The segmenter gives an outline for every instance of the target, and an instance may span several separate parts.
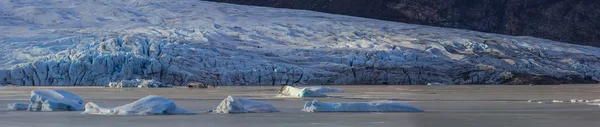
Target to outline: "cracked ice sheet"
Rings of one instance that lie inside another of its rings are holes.
[[[50,1],[0,1],[0,26],[3,30],[0,35],[0,78],[6,78],[0,84],[45,86],[49,85],[72,86],[90,85],[105,86],[110,82],[137,79],[156,80],[166,84],[183,85],[188,82],[201,81],[217,85],[295,85],[318,84],[417,84],[422,85],[432,82],[447,84],[496,84],[504,82],[516,73],[523,73],[567,78],[589,76],[596,80],[600,79],[600,48],[581,46],[528,37],[517,37],[461,30],[391,22],[297,10],[281,9],[234,5],[192,0],[183,0],[175,2],[165,0],[145,1],[123,1],[117,0],[95,1],[81,1],[69,0],[60,2]]]

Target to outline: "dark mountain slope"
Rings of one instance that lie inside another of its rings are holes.
[[[225,2],[238,4],[285,8],[300,9],[339,14],[386,20],[418,24],[464,29],[520,36],[530,36],[583,45],[600,46],[600,1],[596,0],[206,0],[208,1]]]

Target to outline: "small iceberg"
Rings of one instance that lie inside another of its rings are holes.
[[[429,83],[426,85],[431,86],[443,86],[447,85],[442,83],[436,82],[432,82],[434,83]]]
[[[134,102],[121,106],[113,108],[105,108],[101,106],[94,103],[90,102],[85,105],[85,111],[81,114],[88,114],[111,115],[177,115],[196,114],[188,110],[176,106],[176,105],[173,101],[166,98],[159,96],[152,95],[145,97]]]
[[[341,90],[337,89],[333,89],[325,87],[312,87],[298,88],[291,86],[283,86],[279,91],[277,96],[280,97],[296,97],[300,98],[307,97],[327,97],[327,95],[323,93],[337,93],[342,92]]]
[[[247,113],[265,113],[280,112],[274,106],[268,103],[264,102],[246,99],[238,98],[231,96],[229,96],[221,102],[214,110],[208,112],[223,114],[228,114]]]
[[[7,105],[8,109],[11,110],[27,110],[29,106],[29,104],[19,103],[11,103]]]
[[[8,104],[8,109],[15,110],[41,111],[80,111],[84,110],[83,101],[80,97],[68,91],[59,89],[43,89],[41,90],[35,90],[31,91],[30,104],[14,103]]]
[[[312,101],[307,101],[302,111],[307,112],[423,112],[423,110],[407,104],[399,102],[350,102],[338,103],[322,102],[316,100]]]
[[[344,92],[340,89],[336,89],[328,87],[318,86],[313,86],[309,87],[305,87],[311,90],[312,91],[322,93],[342,93]]]
[[[170,88],[174,86],[170,85],[166,85],[160,82],[155,80],[150,80],[137,79],[133,80],[122,80],[119,82],[110,82],[108,85],[108,87],[118,88],[129,87],[148,88]]]

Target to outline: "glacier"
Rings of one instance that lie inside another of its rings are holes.
[[[173,101],[163,97],[152,95],[147,96],[131,103],[121,106],[113,108],[106,108],[102,106],[96,104],[92,102],[88,102],[85,106],[85,111],[81,114],[86,114],[109,115],[190,115],[195,113],[189,110],[178,107]]]
[[[221,102],[214,110],[208,111],[210,112],[220,114],[230,114],[249,113],[267,113],[280,112],[274,106],[270,104],[265,102],[246,99],[238,98],[233,96],[229,96]]]
[[[423,110],[407,104],[399,102],[384,101],[380,102],[347,102],[337,103],[325,102],[321,102],[317,100],[312,101],[307,101],[302,111],[307,112],[423,112]]]
[[[30,104],[14,103],[8,104],[8,109],[13,110],[17,110],[40,111],[80,111],[84,110],[83,101],[80,97],[66,90],[58,89],[42,89],[38,90],[31,90]]]
[[[191,0],[182,0],[174,2],[168,0],[136,1],[107,0],[99,1],[53,0],[41,1],[22,0],[18,1],[0,1],[0,62],[0,85],[35,86],[107,86],[121,81],[148,80],[180,87],[194,81],[218,86],[227,85],[365,85],[373,84],[382,85],[402,84],[423,85],[429,83],[452,84],[528,84],[567,83],[596,83],[600,78],[600,48],[576,45],[530,37],[509,36],[464,30],[425,26],[297,10],[246,6]]]

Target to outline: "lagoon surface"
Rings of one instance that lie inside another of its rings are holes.
[[[0,87],[0,121],[1,127],[30,127],[34,126],[55,127],[76,126],[99,127],[113,126],[167,127],[191,126],[214,127],[297,127],[315,126],[324,127],[367,127],[371,126],[384,127],[513,127],[521,126],[525,127],[588,127],[600,125],[600,106],[580,103],[529,103],[528,100],[533,99],[541,101],[580,99],[600,99],[600,85],[570,85],[548,86],[369,86],[330,86],[334,88],[340,88],[346,92],[329,94],[330,98],[280,98],[274,97],[280,87],[222,87],[210,89],[169,88],[159,89],[84,87]],[[17,102],[27,103],[32,89],[58,88],[65,89],[77,94],[88,102],[92,102],[109,107],[123,105],[149,95],[157,95],[166,97],[175,101],[178,106],[189,109],[195,112],[203,112],[217,106],[221,100],[230,95],[269,102],[282,111],[278,113],[258,114],[238,114],[228,115],[201,113],[197,115],[139,116],[117,116],[83,115],[78,112],[44,112],[10,111],[5,108],[8,103]],[[347,102],[354,101],[381,101],[385,100],[400,101],[422,108],[427,112],[420,113],[306,113],[300,111],[306,101],[310,101],[315,99],[322,101]]]

